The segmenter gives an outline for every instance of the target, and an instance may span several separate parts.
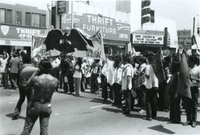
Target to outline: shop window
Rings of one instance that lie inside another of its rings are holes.
[[[109,54],[109,51],[108,46],[104,46],[104,48],[105,54]]]
[[[5,11],[7,10],[3,9],[0,9],[0,23],[5,23]]]
[[[114,46],[110,47],[112,48],[112,53],[115,54],[125,54],[125,46]]]
[[[20,11],[16,11],[16,24],[18,25],[22,25],[22,12]]]
[[[45,29],[46,25],[46,16],[47,15],[43,14],[41,16],[41,27],[44,27]]]
[[[40,27],[40,15],[38,14],[32,13],[31,18],[31,26],[34,27]]]
[[[25,25],[27,26],[31,26],[31,13],[30,12],[26,12],[25,19]]]
[[[7,9],[6,12],[6,23],[11,24],[12,22],[12,10],[11,9]]]

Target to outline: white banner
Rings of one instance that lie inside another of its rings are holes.
[[[83,57],[95,59],[101,59],[105,60],[104,46],[103,42],[102,29],[99,29],[94,35],[89,38],[90,41],[91,39],[92,43],[93,46],[91,46],[88,44],[86,45],[87,51],[83,51],[77,50],[75,47],[75,52],[71,53],[69,53],[76,57]],[[84,39],[83,36],[82,38]],[[87,42],[86,40],[85,42]]]
[[[40,56],[41,57],[45,56],[46,46],[44,45],[44,41],[46,37],[42,36],[32,36],[32,43],[31,56],[32,58],[36,56]]]

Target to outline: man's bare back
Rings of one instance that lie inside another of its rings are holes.
[[[50,101],[53,94],[58,84],[58,80],[54,77],[49,74],[41,74],[43,75],[35,76],[33,77],[28,84],[30,86],[33,88],[33,93],[34,93],[32,98],[34,99],[32,100],[41,101]]]

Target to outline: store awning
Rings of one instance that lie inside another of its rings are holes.
[[[32,43],[31,39],[0,39],[0,46],[3,46],[1,45],[6,46],[18,46],[31,47],[31,41]]]

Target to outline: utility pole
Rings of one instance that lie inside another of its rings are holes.
[[[73,4],[73,0],[71,0],[71,29],[73,29],[74,25],[73,27],[74,21],[73,23],[74,17]]]

